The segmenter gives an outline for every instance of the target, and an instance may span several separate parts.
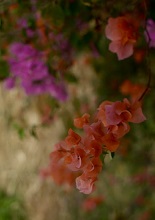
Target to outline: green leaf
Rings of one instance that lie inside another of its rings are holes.
[[[13,123],[13,126],[17,132],[20,138],[23,139],[25,136],[25,132],[24,128],[20,126],[20,125],[15,123],[14,125]]]
[[[8,64],[6,62],[2,61],[0,61],[0,81],[3,80],[9,76],[9,71]],[[0,57],[2,52],[3,51],[0,51]]]
[[[111,152],[111,157],[114,158],[115,154],[115,152]]]

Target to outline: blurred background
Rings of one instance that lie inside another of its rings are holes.
[[[108,50],[109,41],[105,35],[105,28],[109,17],[116,17],[128,12],[135,13],[139,10],[143,11],[143,1],[138,0],[126,1],[110,1],[92,0],[88,1],[64,0],[51,1],[31,0],[2,0],[0,4],[0,138],[0,220],[83,220],[87,218],[91,220],[155,220],[155,170],[154,166],[155,160],[155,116],[154,112],[155,104],[154,76],[155,72],[155,48],[149,48],[149,65],[145,58],[147,45],[144,33],[144,29],[140,30],[140,39],[135,48],[133,56],[119,62],[117,56]],[[148,82],[148,65],[151,69],[151,83],[150,88],[143,100],[143,111],[147,120],[140,124],[133,124],[129,133],[121,139],[121,143],[113,158],[109,155],[104,162],[103,170],[96,185],[96,189],[91,195],[84,195],[75,188],[67,185],[58,186],[53,182],[52,178],[44,179],[40,176],[40,170],[48,165],[49,155],[53,149],[54,145],[66,136],[69,128],[73,128],[73,118],[80,116],[86,112],[93,115],[101,102],[105,100],[116,101],[145,90]],[[147,18],[154,19],[154,1],[147,1]],[[128,95],[127,91],[128,86],[132,88]]]

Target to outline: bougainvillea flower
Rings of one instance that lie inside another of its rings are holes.
[[[102,152],[102,144],[101,146],[100,142],[96,141],[98,140],[93,139],[91,140],[90,141],[90,142],[88,146],[86,146],[86,150],[90,149],[89,150],[90,154],[94,155],[96,157],[100,156]]]
[[[90,125],[86,125],[84,126],[84,130],[90,139],[90,137],[91,137],[96,140],[97,140],[98,143],[102,143],[102,138],[105,134],[105,129],[102,122],[99,120],[98,121],[93,123]]]
[[[139,123],[145,120],[146,119],[142,112],[141,105],[141,103],[140,102],[130,103],[128,99],[124,99],[123,102],[117,101],[113,103],[109,104],[105,104],[104,102],[99,106],[98,111],[99,109],[97,117],[99,118],[106,127],[113,125],[117,125],[123,122],[128,122]]]
[[[78,190],[79,188],[79,191],[85,194],[89,194],[93,192],[94,190],[94,183],[96,179],[97,178],[87,178],[83,173],[82,175],[76,178],[76,186]]]
[[[95,187],[95,183],[98,179],[98,174],[102,171],[103,165],[101,158],[101,154],[106,154],[110,152],[115,152],[118,148],[120,144],[120,138],[124,136],[130,129],[129,122],[139,123],[145,120],[145,117],[142,112],[141,106],[141,102],[137,101],[131,103],[127,98],[122,101],[110,102],[108,101],[102,102],[98,109],[98,111],[95,115],[92,122],[89,121],[89,115],[85,114],[80,118],[76,118],[74,121],[76,127],[83,128],[83,136],[78,134],[71,129],[69,129],[68,136],[62,141],[55,145],[55,150],[50,156],[50,166],[48,169],[49,175],[51,175],[55,181],[59,183],[63,182],[63,178],[59,176],[62,171],[63,173],[66,182],[66,176],[71,179],[71,173],[73,171],[77,189],[81,192],[85,194],[89,194],[94,191]]]
[[[75,145],[79,143],[81,139],[81,137],[71,129],[69,129],[68,134],[68,135],[65,139],[65,140],[67,144],[68,145],[73,146],[71,145]]]
[[[50,164],[48,168],[41,170],[40,175],[42,176],[40,177],[47,178],[45,177],[51,176],[56,183],[56,184],[60,185],[64,184],[68,184],[70,186],[75,185],[75,180],[77,176],[77,173],[76,172],[72,172],[71,170],[67,168],[65,164],[64,165],[63,161],[60,161],[54,165],[54,163]]]
[[[82,169],[86,162],[86,158],[87,156],[85,151],[81,148],[80,147],[76,147],[74,150],[74,152],[70,153],[67,157],[66,159],[65,157],[65,161],[69,169],[73,171],[77,171]]]
[[[118,125],[113,125],[108,127],[108,132],[113,134],[115,138],[119,138],[118,139],[122,137],[127,133],[129,132],[130,128],[129,124],[125,122],[121,122],[123,123],[119,123]]]
[[[64,149],[62,149],[61,144],[64,145],[64,143],[60,143],[56,145],[56,148],[60,149],[58,150],[53,151],[50,155],[50,162],[47,168],[41,170],[40,175],[44,178],[49,177],[49,176],[53,178],[53,179],[58,185],[65,184],[65,183],[69,185],[70,186],[75,185],[75,179],[82,173],[76,172],[74,172],[66,166],[65,159],[66,154]]]
[[[77,118],[74,119],[74,126],[78,128],[82,128],[84,125],[89,123],[89,121],[90,115],[86,113],[81,117]]]
[[[104,102],[102,103],[101,104],[98,109],[99,111],[97,116],[102,122],[106,127],[112,125],[117,125],[122,122],[127,121],[132,117],[130,112],[127,110],[126,106],[123,102],[117,101],[113,103]]]
[[[38,51],[30,45],[22,43],[18,43],[14,42],[16,43],[11,44],[9,48],[10,55],[8,59],[8,61],[10,68],[11,75],[9,78],[9,82],[7,79],[6,83],[6,87],[9,88],[13,87],[17,78],[19,78],[22,86],[24,90],[27,95],[36,95],[43,94],[47,93],[51,95],[55,98],[61,101],[65,101],[68,97],[64,83],[61,79],[61,81],[56,80],[55,77],[50,74],[47,66],[44,60],[44,55],[42,52]],[[14,79],[14,83],[11,84],[11,79]]]
[[[143,113],[142,111],[142,107],[141,107],[142,105],[140,101],[135,102],[133,103],[129,103],[128,99],[124,99],[123,101],[127,106],[127,107],[129,110],[132,116],[132,117],[128,119],[129,122],[136,123],[140,123],[146,120],[146,118]]]
[[[103,136],[105,137],[102,138],[103,142],[104,146],[105,144],[105,149],[111,152],[115,152],[117,149],[120,143],[121,142],[117,139],[119,138],[117,138],[111,133],[108,134]]]
[[[151,47],[155,47],[155,21],[151,19],[148,19],[147,22],[145,34],[145,39],[146,37],[147,42],[149,42],[149,46]]]
[[[112,52],[117,54],[119,60],[122,60],[132,55],[133,53],[133,49],[136,42],[137,41],[138,33],[137,21],[136,21],[129,16],[119,16],[121,17],[113,18],[109,18],[108,23],[105,30],[105,34],[108,39],[112,41],[109,46],[109,50]]]

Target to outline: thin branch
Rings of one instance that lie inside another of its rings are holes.
[[[147,29],[147,15],[145,18],[145,32],[147,36],[146,52],[145,59],[146,67],[146,71],[148,76],[148,80],[146,88],[138,100],[139,101],[141,101],[150,88],[151,80],[152,73],[150,65],[150,48],[151,38],[149,33]],[[144,5],[146,16],[147,14],[147,8],[146,1],[144,1]]]

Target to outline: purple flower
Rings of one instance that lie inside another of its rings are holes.
[[[48,90],[46,82],[48,80],[45,78],[38,80],[22,80],[21,84],[24,89],[26,94],[29,95],[38,95],[48,93]]]
[[[149,42],[150,43],[149,46],[151,47],[155,47],[155,21],[151,20],[153,19],[148,19],[147,22],[146,30],[148,31],[145,31],[145,37],[148,43]],[[149,41],[150,39],[150,42]]]
[[[22,86],[24,89],[27,95],[32,95],[30,94],[36,95],[45,94],[43,93],[48,93],[52,95],[55,98],[61,101],[65,101],[66,100],[68,96],[66,90],[66,89],[63,83],[56,83],[55,79],[51,76],[49,75],[41,80],[25,81],[22,82]]]
[[[21,78],[26,80],[26,79],[30,81],[31,80],[39,80],[43,78],[44,77],[48,76],[48,69],[43,60],[42,61],[42,56],[41,52],[36,51],[34,48],[29,45],[24,44],[20,43],[13,43],[15,44],[11,45],[10,50],[11,56],[9,60],[11,74],[12,72],[14,76],[17,76]]]
[[[58,83],[51,83],[48,88],[49,93],[54,97],[57,99],[62,100],[60,101],[65,101],[67,99],[68,95],[66,91],[66,89],[64,83],[60,82]]]
[[[37,56],[41,54],[41,53],[34,49],[31,45],[20,43],[17,42],[17,43],[10,44],[12,45],[10,46],[9,50],[12,56],[11,58],[14,58],[14,60],[21,61],[26,59],[30,59],[31,57],[35,57],[37,54]]]
[[[67,98],[67,94],[66,89],[63,82],[57,82],[55,78],[50,74],[48,68],[43,59],[43,53],[42,53],[38,51],[30,45],[21,43],[13,43],[10,47],[10,57],[8,61],[10,68],[10,69],[12,76],[7,79],[6,82],[6,86],[7,88],[11,88],[14,86],[16,78],[19,78],[22,86],[24,90],[27,95],[37,95],[45,93],[49,93],[50,94],[57,99],[61,101],[65,101]]]

